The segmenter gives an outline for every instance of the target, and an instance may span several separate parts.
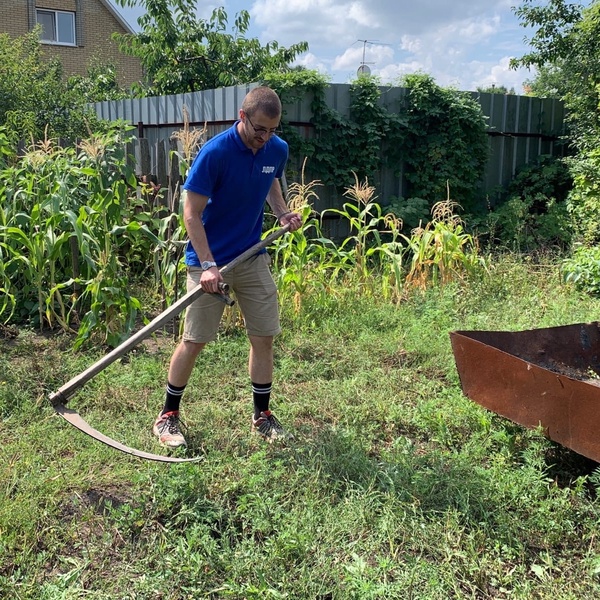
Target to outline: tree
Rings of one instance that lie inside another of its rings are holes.
[[[85,76],[79,75],[73,75],[68,78],[67,86],[71,91],[75,93],[86,103],[90,103],[99,102],[107,100],[117,100],[128,97],[128,93],[120,87],[118,80],[118,74],[115,65],[109,62],[107,63],[98,58],[93,58],[90,62]]]
[[[597,42],[600,36],[600,2],[594,0],[587,8],[562,0],[550,0],[544,5],[534,4],[532,0],[524,0],[523,5],[515,11],[524,25],[538,28],[530,41],[532,50],[519,59],[512,61],[513,66],[537,67],[539,73],[537,82],[542,90],[554,91],[564,100],[575,154],[568,162],[574,183],[567,202],[574,228],[580,240],[590,244],[600,244],[600,232],[598,228],[598,216],[600,208],[600,110],[600,48]]]
[[[491,84],[493,85],[483,87],[481,86],[477,87],[477,91],[480,93],[490,93],[506,95],[515,95],[515,89],[513,88],[508,89],[505,85],[496,86],[495,84]]]
[[[46,137],[57,137],[73,139],[87,134],[89,124],[97,120],[95,115],[85,108],[84,101],[75,90],[69,88],[63,78],[62,64],[57,60],[47,61],[43,60],[39,36],[39,28],[18,38],[11,38],[6,34],[0,34],[0,126],[4,125],[9,136],[15,139],[33,139],[37,141]]]
[[[600,35],[600,2],[594,1],[588,8],[563,0],[550,0],[542,5],[535,4],[533,0],[526,0],[515,11],[522,25],[537,28],[529,43],[532,49],[522,57],[511,62],[512,67],[536,67],[540,74],[540,88],[549,91],[554,89],[564,101],[568,110],[572,136],[580,149],[597,146],[600,135],[600,115],[598,108],[600,101],[600,46],[596,43]]]
[[[562,70],[560,66],[549,65],[537,66],[537,72],[534,78],[525,81],[523,86],[527,95],[544,98],[562,98],[565,93],[564,84],[562,76]]]
[[[250,22],[249,11],[243,10],[235,15],[232,33],[228,33],[228,15],[222,7],[214,9],[209,20],[197,18],[195,10],[196,4],[195,0],[115,0],[122,6],[142,6],[146,12],[138,20],[141,32],[133,34],[115,34],[123,52],[139,57],[149,81],[149,87],[142,93],[160,95],[182,93],[258,81],[265,73],[290,70],[290,65],[298,55],[309,48],[306,42],[297,43],[288,48],[281,47],[275,40],[263,46],[258,39],[246,37]]]

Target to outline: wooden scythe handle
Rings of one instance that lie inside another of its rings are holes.
[[[153,333],[167,322],[171,320],[205,292],[198,286],[187,293],[167,309],[154,318],[151,322],[95,363],[69,381],[48,397],[53,405],[66,404],[67,400],[82,386]],[[223,275],[253,256],[261,250],[289,231],[289,224],[278,229],[234,259],[228,264],[219,270]]]

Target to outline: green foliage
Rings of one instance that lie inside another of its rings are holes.
[[[439,87],[429,75],[415,74],[404,77],[402,83],[408,90],[402,109],[407,114],[407,128],[401,150],[406,165],[405,176],[409,183],[408,197],[425,198],[434,204],[446,195],[446,188],[450,188],[467,213],[473,208],[489,152],[485,120],[479,105],[469,94],[452,89]]]
[[[529,41],[532,50],[519,59],[512,60],[512,65],[516,67],[520,66],[541,68],[544,78],[550,73],[568,110],[567,118],[571,129],[570,134],[574,139],[577,146],[581,150],[595,147],[600,133],[600,118],[597,108],[600,101],[600,91],[597,84],[600,79],[600,50],[594,41],[600,33],[600,4],[594,1],[587,7],[564,0],[553,0],[541,5],[535,4],[530,0],[525,0],[515,11],[523,26],[529,26],[537,29]]]
[[[575,233],[575,239],[587,245],[600,243],[600,230],[598,226],[598,216],[600,212],[600,151],[597,147],[582,152],[576,157],[569,160],[570,169],[574,180],[574,186],[568,197],[567,204]]]
[[[561,271],[564,281],[572,284],[579,290],[594,296],[600,296],[600,246],[579,246],[575,250],[572,256],[564,261],[561,266]]]
[[[574,155],[568,161],[574,184],[568,198],[567,205],[576,240],[586,245],[596,245],[600,239],[598,231],[598,211],[600,207],[599,147],[600,137],[600,113],[598,109],[600,102],[600,49],[595,41],[600,33],[600,3],[594,1],[586,7],[561,0],[552,0],[544,5],[534,5],[528,0],[516,11],[524,25],[533,26],[536,30],[530,42],[533,50],[513,63],[517,66],[533,66],[539,68],[542,78],[541,89],[555,90],[565,102],[568,114],[569,134],[573,142]]]
[[[16,157],[16,153],[14,145],[11,140],[10,133],[6,127],[0,124],[0,169],[6,168],[11,161]]]
[[[562,98],[565,92],[564,87],[564,82],[562,72],[560,66],[548,65],[544,65],[536,68],[536,73],[534,78],[524,82],[524,87],[526,91],[527,95],[543,98]]]
[[[122,6],[141,6],[145,11],[138,20],[141,31],[134,34],[115,35],[119,41],[121,50],[140,59],[149,82],[147,89],[137,91],[143,95],[163,95],[189,92],[255,82],[266,72],[286,71],[297,56],[308,49],[306,42],[294,44],[288,48],[282,47],[275,41],[268,42],[263,46],[258,39],[246,37],[250,24],[250,13],[245,9],[236,14],[232,28],[232,34],[228,32],[228,15],[223,7],[215,8],[208,20],[198,19],[196,13],[196,2],[192,0],[115,0]]]
[[[265,81],[280,93],[283,103],[306,97],[310,98],[315,134],[309,138],[304,138],[292,133],[284,126],[284,136],[290,145],[290,152],[295,157],[308,160],[311,174],[318,180],[342,190],[352,186],[356,176],[361,180],[374,177],[381,165],[382,145],[397,147],[398,137],[402,130],[402,117],[389,113],[380,105],[381,92],[375,78],[363,76],[358,78],[350,87],[350,113],[347,117],[328,106],[325,94],[327,82],[323,76],[307,71],[303,72],[293,72],[286,76],[268,77]]]
[[[85,107],[85,97],[65,83],[60,62],[43,60],[41,46],[39,39],[39,28],[18,38],[11,38],[8,34],[0,33],[0,125],[4,125],[12,140],[39,140],[59,137],[71,140],[88,135],[91,129],[99,129],[98,120],[94,112]]]
[[[489,93],[507,95],[515,95],[515,89],[513,88],[508,89],[506,86],[502,85],[498,86],[493,84],[492,85],[483,87],[484,86],[478,86],[477,91],[481,93]]]
[[[409,198],[389,198],[384,205],[412,226],[429,217],[431,207],[444,195],[448,183],[467,208],[474,202],[488,155],[488,143],[483,116],[479,104],[468,94],[437,86],[428,75],[413,75],[403,81],[408,93],[396,112],[385,110],[381,104],[382,89],[374,77],[362,76],[352,83],[350,90],[350,111],[347,117],[329,107],[325,97],[326,79],[306,70],[268,78],[266,82],[278,91],[284,103],[306,98],[310,99],[315,133],[311,138],[300,137],[284,124],[284,136],[294,157],[307,158],[310,172],[317,180],[342,190],[353,186],[355,178],[374,180],[382,165],[398,170],[403,163],[407,165],[405,176],[411,185]]]
[[[404,229],[409,231],[427,222],[431,216],[431,209],[430,202],[423,198],[414,197],[406,198],[391,196],[383,206],[384,209],[396,215],[403,224]]]
[[[548,156],[540,156],[536,162],[526,166],[518,172],[508,189],[507,198],[487,216],[487,227],[493,242],[505,245],[513,251],[524,252],[555,246],[562,249],[568,248],[573,232],[573,220],[569,212],[566,200],[572,185],[572,179],[564,160]]]
[[[116,67],[110,63],[106,63],[100,58],[94,58],[90,62],[85,76],[75,75],[69,77],[67,83],[67,88],[85,103],[91,103],[109,100],[118,100],[128,97],[128,93],[120,88]]]

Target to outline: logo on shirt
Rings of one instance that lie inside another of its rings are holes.
[[[263,174],[271,174],[275,172],[275,167],[273,166],[263,166],[262,171]]]

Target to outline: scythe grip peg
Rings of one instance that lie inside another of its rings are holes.
[[[228,306],[234,306],[235,302],[229,295],[229,291],[230,287],[228,283],[222,282],[219,285],[220,294],[215,295],[221,300]]]

